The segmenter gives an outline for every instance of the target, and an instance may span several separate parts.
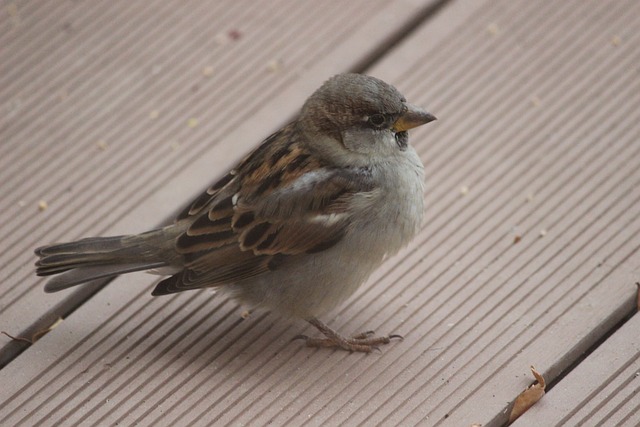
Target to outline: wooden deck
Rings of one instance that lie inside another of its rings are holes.
[[[637,316],[640,249],[640,3],[634,1],[425,0],[326,2],[275,1],[261,4],[250,1],[44,2],[5,1],[0,12],[0,233],[1,239],[0,330],[28,340],[55,326],[33,344],[0,335],[0,426],[63,425],[348,425],[503,426],[515,397],[533,381],[529,368],[533,364],[548,382],[548,393],[514,426],[640,426],[640,321]],[[57,294],[43,294],[44,281],[33,275],[34,247],[87,236],[139,232],[169,221],[179,209],[268,134],[292,118],[306,97],[329,76],[344,71],[366,72],[396,85],[413,103],[426,107],[440,119],[410,136],[427,167],[426,220],[421,233],[404,252],[386,261],[357,295],[324,320],[344,332],[370,329],[401,334],[406,338],[370,355],[306,348],[290,340],[299,333],[314,333],[308,326],[258,312],[243,320],[244,308],[207,290],[154,299],[149,295],[157,277],[140,273]]]

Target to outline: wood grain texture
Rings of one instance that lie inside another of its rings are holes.
[[[406,339],[369,355],[308,349],[290,340],[297,334],[314,332],[300,322],[287,321],[267,313],[255,313],[247,320],[240,316],[242,309],[223,296],[204,291],[154,299],[147,295],[155,279],[141,274],[118,278],[55,329],[0,372],[0,381],[15,386],[0,389],[0,424],[91,425],[117,424],[164,425],[431,425],[435,426],[502,425],[512,401],[531,382],[529,366],[534,365],[550,383],[635,307],[636,283],[640,278],[640,153],[639,5],[635,2],[466,1],[451,2],[390,50],[367,71],[396,85],[413,103],[427,107],[440,120],[410,135],[427,169],[426,220],[422,231],[408,248],[386,262],[351,300],[324,320],[345,333],[371,329],[402,334]],[[312,89],[302,75],[256,113],[258,127],[240,124],[226,134],[234,141],[267,136],[265,121],[272,125],[294,111]],[[185,187],[191,194],[204,187],[194,172],[180,172],[162,188],[135,200],[147,207],[130,208],[126,223],[117,223],[119,204],[105,217],[118,227],[131,226]],[[158,134],[169,138],[196,132],[188,144],[195,144],[227,122],[223,113],[204,101],[227,80],[219,80],[199,93],[205,110],[191,109],[181,117],[185,119],[207,110],[212,117],[191,130],[178,118]],[[79,199],[68,217],[52,208],[48,213],[86,226],[72,229],[81,236],[92,225],[84,215],[97,207]],[[620,419],[633,413],[632,390],[617,385],[609,408],[621,408]],[[213,171],[243,150],[221,157],[228,146],[219,144],[202,151]],[[103,132],[123,132],[118,122],[131,114],[112,110],[102,112]],[[55,226],[46,233],[36,227],[31,240],[63,236]],[[143,185],[128,172],[120,185],[127,189]],[[285,99],[287,114],[277,115],[275,101]],[[162,96],[139,111],[142,116],[160,102]],[[195,170],[207,170],[194,153]],[[258,88],[274,82],[248,80]],[[554,395],[554,389],[538,403],[543,406]],[[181,101],[173,100],[170,111],[178,111]],[[315,70],[331,68],[329,59]],[[594,405],[608,405],[606,395]],[[631,367],[630,357],[619,364]],[[61,191],[62,200],[74,199]]]
[[[640,378],[640,340],[637,332],[640,327],[640,316],[635,315],[612,336],[563,379],[536,405],[512,426],[519,427],[532,425],[563,426],[601,425],[637,426],[640,419],[638,411],[640,404],[637,397]]]

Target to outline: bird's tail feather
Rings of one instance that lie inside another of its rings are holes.
[[[171,254],[167,250],[168,235],[165,230],[155,230],[151,232],[138,235],[86,238],[75,242],[56,244],[40,247],[35,250],[36,255],[40,258],[36,263],[36,274],[40,276],[59,275],[50,279],[45,288],[45,292],[54,292],[99,278],[110,277],[126,273],[165,267],[170,264]]]
[[[127,264],[111,265],[93,266],[74,268],[52,278],[47,282],[44,288],[45,292],[50,293],[56,292],[71,287],[93,280],[102,278],[113,277],[118,275],[137,271],[141,271],[164,266],[164,263],[160,263],[150,264]]]

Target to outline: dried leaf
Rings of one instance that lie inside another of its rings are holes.
[[[533,366],[530,366],[532,373],[537,381],[538,382],[530,386],[517,397],[514,403],[509,419],[510,424],[524,413],[539,400],[545,393],[545,388],[546,386],[544,378],[537,372]]]
[[[32,341],[27,338],[22,337],[18,336],[14,336],[5,331],[0,331],[0,333],[5,335],[11,339],[12,340],[16,341],[20,341],[25,342],[29,344],[33,344],[33,341]]]
[[[53,324],[46,328],[42,330],[37,331],[32,335],[31,339],[24,337],[18,336],[14,336],[5,331],[0,331],[0,333],[5,335],[11,339],[15,341],[19,341],[31,344],[35,343],[39,339],[47,333],[57,327],[63,320],[61,317],[58,317]]]
[[[62,323],[63,319],[62,317],[58,317],[54,322],[53,324],[48,327],[38,331],[33,334],[31,342],[35,342],[43,336],[47,334],[49,332],[54,329]]]

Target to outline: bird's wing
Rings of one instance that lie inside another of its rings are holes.
[[[289,257],[323,251],[338,243],[348,233],[354,204],[373,203],[377,193],[368,168],[333,168],[323,164],[294,141],[289,144],[268,144],[269,139],[234,170],[205,193],[182,215],[183,221],[193,221],[176,242],[176,249],[185,258],[185,267],[183,271],[160,283],[153,293],[158,295],[240,281],[272,270]]]

